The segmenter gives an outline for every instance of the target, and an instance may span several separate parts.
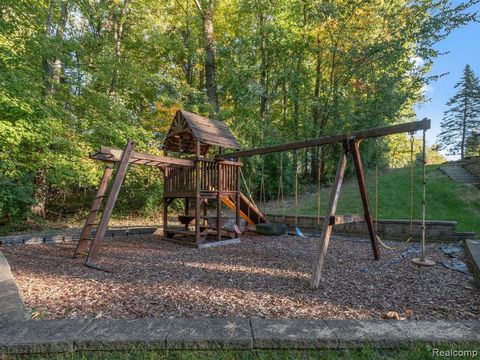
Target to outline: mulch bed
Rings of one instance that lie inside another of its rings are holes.
[[[437,265],[432,268],[419,268],[412,265],[409,258],[404,259],[399,255],[409,244],[396,244],[399,248],[392,250],[382,249],[381,260],[373,262],[369,242],[336,237],[331,241],[321,288],[315,291],[309,288],[310,274],[316,247],[315,240],[302,241],[292,236],[272,237],[252,236],[242,239],[242,244],[198,250],[163,241],[161,237],[149,235],[118,239],[107,242],[101,253],[101,265],[111,269],[112,274],[83,267],[84,259],[71,259],[75,243],[48,245],[4,246],[0,248],[7,258],[27,306],[32,309],[33,317],[60,318],[97,317],[102,318],[173,317],[245,317],[331,319],[380,319],[387,312],[395,311],[402,317],[416,319],[478,319],[480,314],[480,292],[470,276]],[[438,262],[448,258],[433,243],[428,246],[429,257]]]

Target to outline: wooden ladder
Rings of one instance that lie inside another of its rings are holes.
[[[113,173],[113,162],[106,162],[106,167],[88,216],[84,226],[73,257],[83,255],[87,255],[87,259],[85,265],[89,267],[100,269],[97,265],[97,259],[99,251],[103,242],[104,238],[112,212],[123,182],[134,147],[134,142],[130,139],[123,153],[112,185],[107,195],[108,185]],[[90,234],[96,225],[95,235],[91,239]],[[95,223],[101,211],[102,214],[99,223]]]

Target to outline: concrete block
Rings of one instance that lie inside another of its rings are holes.
[[[253,346],[250,324],[248,319],[221,319],[195,318],[193,319],[172,319],[171,327],[168,334],[166,343],[167,349],[251,349]]]
[[[480,320],[462,320],[461,323],[466,326],[470,329],[473,330],[474,334],[473,333],[472,340],[475,341],[480,342]]]
[[[403,343],[403,339],[401,336],[400,330],[394,326],[394,321],[376,320],[369,321],[355,320],[325,320],[326,324],[331,331],[336,335],[338,342],[338,347],[343,348],[349,348],[362,347],[366,344],[370,344],[375,347],[394,347]]]
[[[480,287],[480,240],[470,239],[464,240],[464,246],[470,268],[474,276],[476,284]]]
[[[39,236],[35,237],[31,237],[27,239],[24,239],[23,242],[25,244],[41,244],[45,242],[45,238],[42,236]]]
[[[2,304],[3,299],[7,298],[11,298],[13,296],[20,298],[19,291],[18,287],[12,277],[11,279],[0,281],[0,304]],[[2,312],[1,305],[0,307],[0,313]]]
[[[15,354],[40,353],[68,352],[73,350],[73,341],[92,320],[79,320],[69,319],[67,320],[56,320],[26,321],[13,323],[0,333],[0,353]]]
[[[84,330],[74,340],[74,350],[100,350],[104,351],[117,350],[125,350],[134,348],[165,349],[167,333],[170,326],[170,319],[98,319],[92,320]]]
[[[252,324],[254,344],[254,348],[275,348],[298,349],[309,349],[336,348],[338,344],[337,339],[333,331],[329,328],[324,320],[280,319],[275,320],[263,319],[253,319]]]
[[[3,281],[12,279],[12,276],[10,267],[4,255],[3,255],[0,250],[0,283]]]
[[[16,321],[28,319],[28,315],[23,302],[18,295],[12,295],[7,297],[3,297],[0,301],[0,322],[10,323]]]
[[[27,318],[26,310],[20,295],[19,290],[10,271],[10,267],[4,255],[0,252],[0,323],[10,323],[15,321],[24,320]]]
[[[430,321],[399,321],[393,322],[394,326],[400,331],[399,339],[404,342],[426,342],[432,344],[439,344],[447,342],[460,344],[467,343],[478,343],[480,340],[480,334],[476,328],[467,326],[465,322],[459,321],[434,320]]]

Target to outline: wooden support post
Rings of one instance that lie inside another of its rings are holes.
[[[329,242],[333,226],[329,221],[324,221],[324,222],[321,234],[317,247],[317,255],[314,262],[314,266],[312,274],[311,283],[312,288],[316,289],[319,287],[325,260],[327,254]],[[337,205],[343,180],[347,164],[348,144],[346,141],[344,145],[345,150],[340,159],[338,164],[334,183],[331,192],[326,214],[324,219],[329,219],[335,215]]]
[[[185,199],[185,215],[188,216],[189,214],[189,208],[190,202],[188,197],[186,198]],[[188,228],[188,223],[186,223],[185,225],[185,229],[187,232]]]
[[[95,197],[91,207],[90,212],[81,233],[80,238],[74,253],[74,257],[81,255],[86,255],[87,250],[90,243],[91,239],[89,239],[90,234],[96,220],[108,186],[108,184],[113,172],[113,163],[107,163]]]
[[[200,144],[198,140],[196,142],[196,148],[195,171],[195,241],[197,245],[201,244],[200,223],[200,214],[201,208],[200,189],[201,184],[200,175]]]
[[[363,206],[365,219],[369,233],[374,259],[377,260],[379,259],[379,250],[377,241],[377,237],[375,232],[370,211],[369,204],[368,196],[362,162],[359,148],[360,142],[355,140],[350,140],[349,142],[350,150],[352,154],[358,182],[360,192]]]
[[[169,199],[168,197],[164,197],[163,202],[163,236],[165,237],[167,236],[168,220],[168,211]]]
[[[236,174],[235,195],[235,204],[236,202],[235,217],[236,224],[240,229],[240,204],[241,198],[240,200],[241,186],[241,168],[240,166],[236,166],[236,171],[235,169]],[[241,162],[240,158],[236,161]]]
[[[221,223],[222,195],[223,188],[222,183],[222,165],[219,161],[216,165],[217,175],[217,191],[218,189],[217,196],[217,241],[221,241],[222,238],[221,233]]]
[[[134,148],[134,142],[130,139],[122,155],[122,158],[116,174],[115,179],[109,194],[102,216],[101,220],[95,234],[95,236],[87,258],[86,265],[90,267],[97,267],[96,262],[98,254],[104,239],[105,232],[106,232],[111,215],[127,170],[131,155]]]

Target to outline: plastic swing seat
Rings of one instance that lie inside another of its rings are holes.
[[[241,230],[237,224],[234,224],[233,227],[233,229],[236,235],[239,236],[243,235],[247,233],[249,227],[248,224],[246,224],[243,231]]]
[[[309,237],[305,236],[299,227],[295,227],[295,232],[298,237],[302,240],[309,240]]]

